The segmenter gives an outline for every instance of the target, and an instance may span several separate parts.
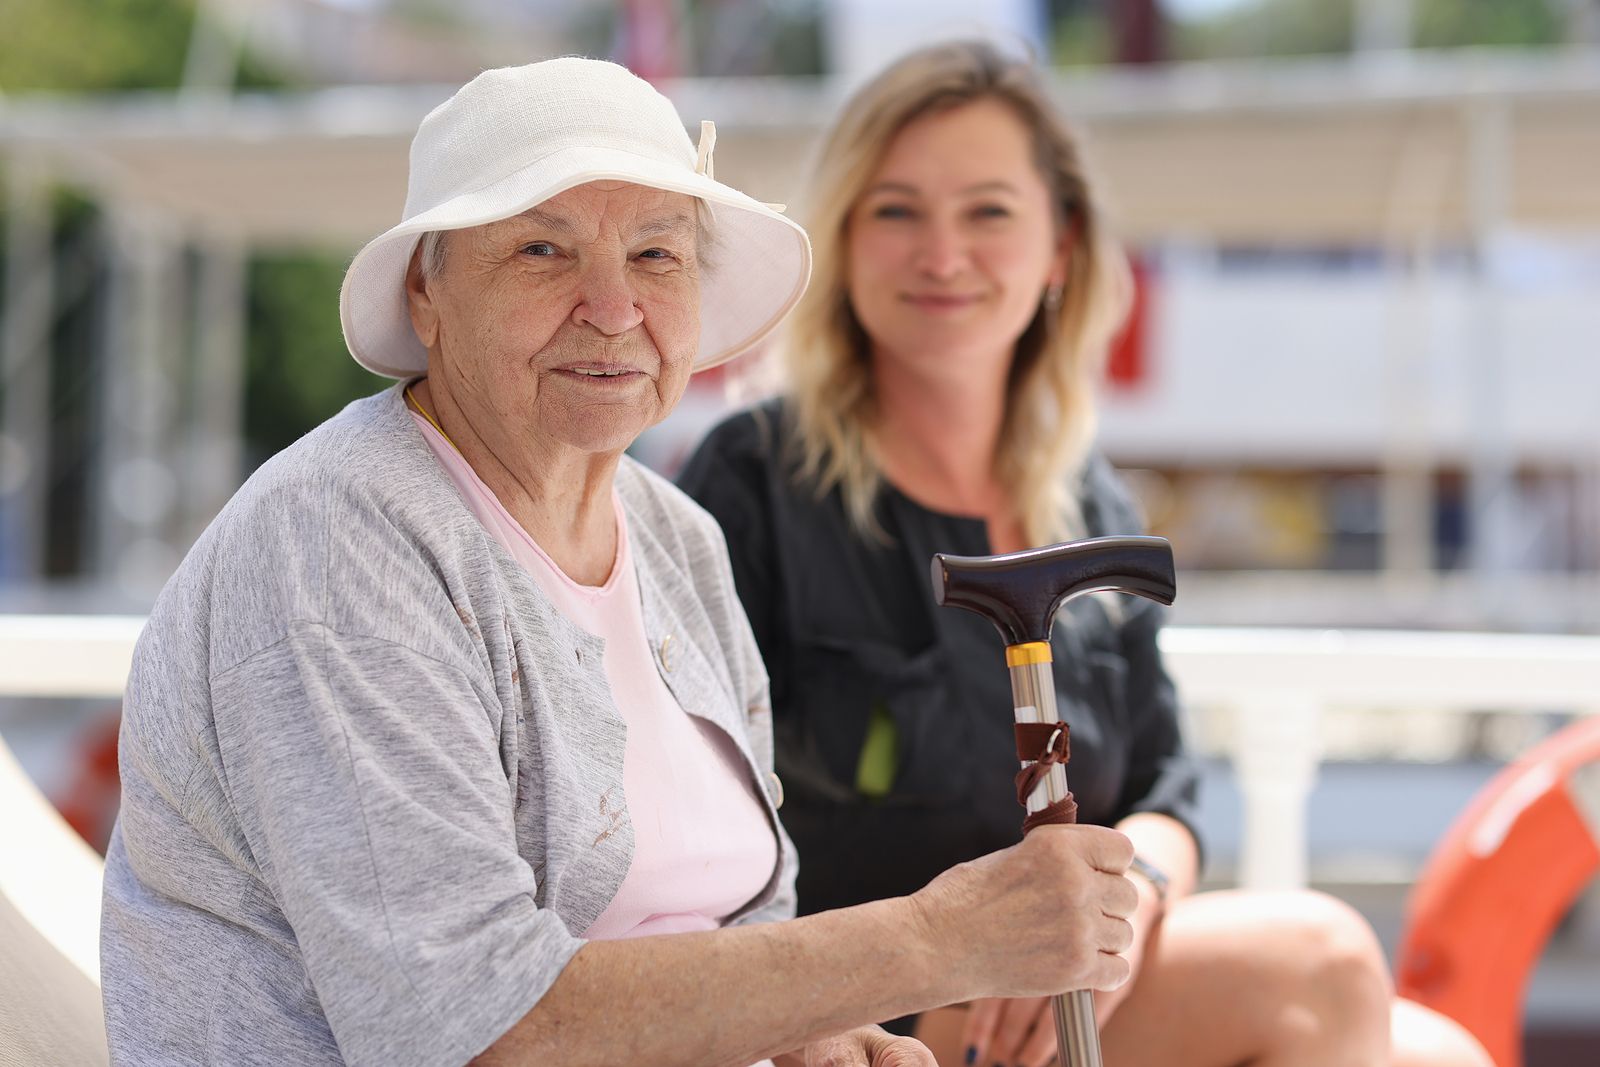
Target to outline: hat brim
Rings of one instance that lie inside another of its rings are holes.
[[[693,370],[707,369],[742,354],[768,337],[803,295],[812,267],[809,240],[802,228],[772,208],[710,178],[652,158],[613,149],[585,148],[561,149],[481,189],[460,195],[406,220],[368,243],[352,260],[341,287],[340,310],[346,345],[359,364],[380,375],[404,379],[427,371],[427,352],[412,329],[403,281],[417,242],[424,233],[482,225],[514,216],[578,185],[601,180],[621,181],[695,196],[712,207],[712,251],[701,274],[699,343]]]

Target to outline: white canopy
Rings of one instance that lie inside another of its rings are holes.
[[[1122,232],[1137,242],[1170,237],[1285,245],[1462,239],[1499,223],[1535,230],[1600,232],[1600,52],[1490,52],[1094,71],[1057,77],[1058,98],[1089,136],[1091,160],[1110,195]],[[348,249],[399,220],[410,138],[421,118],[449,89],[358,88],[291,96],[187,99],[168,95],[89,100],[14,98],[0,103],[0,152],[27,152],[61,174],[101,190],[111,202],[165,217],[181,228],[234,234],[257,246],[320,245]],[[688,125],[709,117],[719,123],[718,174],[765,200],[792,201],[811,141],[839,101],[827,82],[691,80],[667,86]]]
[[[43,192],[52,176],[88,186],[112,210],[111,324],[102,337],[116,352],[98,386],[118,400],[101,405],[96,569],[136,591],[160,585],[186,543],[234,489],[241,467],[239,422],[244,311],[244,256],[250,248],[322,247],[344,254],[399,220],[410,139],[421,119],[450,88],[341,88],[297,96],[226,97],[151,95],[92,100],[0,97],[0,165],[8,165],[13,227],[7,250],[8,325],[0,342],[8,383],[0,451],[10,450],[10,469],[31,471],[6,494],[7,512],[25,519],[9,536],[14,558],[34,567],[44,545],[43,471],[51,440],[45,359],[51,325]],[[1124,235],[1136,244],[1170,240],[1281,247],[1483,248],[1507,230],[1600,235],[1600,51],[1421,54],[1062,73],[1054,86],[1061,103],[1088,134],[1090,158]],[[794,202],[814,136],[840,103],[835,82],[693,80],[666,86],[691,129],[707,117],[719,123],[717,175],[766,201]],[[1508,496],[1514,450],[1504,410],[1500,307],[1485,287],[1464,356],[1474,361],[1470,465],[1475,513]],[[186,282],[179,249],[190,241],[203,257],[187,312],[172,297]],[[1401,449],[1383,460],[1399,485],[1428,461]],[[1424,548],[1429,531],[1419,520],[1395,537]],[[174,397],[188,397],[184,428],[172,430]]]

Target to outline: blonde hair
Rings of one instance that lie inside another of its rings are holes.
[[[1131,289],[1126,259],[1108,236],[1084,171],[1076,139],[1050,105],[1037,71],[1030,63],[1006,57],[990,43],[964,40],[923,49],[899,60],[853,96],[819,146],[812,168],[806,221],[814,242],[814,271],[808,293],[788,321],[781,348],[796,420],[799,477],[821,496],[839,486],[852,525],[863,535],[883,539],[873,508],[882,479],[867,438],[877,411],[871,376],[869,339],[851,307],[844,274],[848,221],[853,208],[896,134],[922,116],[982,100],[997,100],[1009,106],[1030,134],[1039,171],[1051,192],[1059,226],[1070,227],[1075,238],[1060,302],[1048,298],[1016,343],[994,473],[1014,502],[1030,543],[1041,544],[1083,534],[1083,521],[1074,491],[1095,435],[1094,392],[1109,344],[1126,315]]]

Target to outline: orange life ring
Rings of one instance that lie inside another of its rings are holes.
[[[1600,717],[1566,727],[1506,767],[1476,795],[1431,855],[1409,900],[1397,971],[1399,993],[1456,1019],[1482,1042],[1499,1067],[1522,1067],[1521,1021],[1527,981],[1552,931],[1600,868]]]

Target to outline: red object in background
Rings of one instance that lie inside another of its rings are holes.
[[[678,77],[683,74],[677,0],[624,0],[620,5],[617,38],[613,50],[615,59],[637,75],[653,83]]]
[[[727,375],[729,364],[725,363],[694,373],[689,382],[690,388],[701,390],[723,390],[726,386]]]
[[[1149,368],[1148,349],[1150,298],[1154,276],[1141,256],[1130,253],[1129,259],[1134,283],[1133,300],[1125,326],[1112,343],[1107,369],[1107,380],[1111,385],[1121,388],[1134,388],[1146,380]]]
[[[1118,0],[1106,6],[1117,63],[1131,65],[1151,65],[1166,61],[1167,25],[1159,0]]]
[[[1111,36],[1115,61],[1121,65],[1148,66],[1161,64],[1167,60],[1168,22],[1160,0],[1117,0],[1103,6]],[[1124,330],[1112,344],[1106,379],[1113,388],[1134,388],[1145,380],[1148,372],[1148,304],[1151,276],[1143,257],[1129,253],[1135,284],[1134,303]]]
[[[118,737],[120,729],[120,705],[83,732],[68,770],[69,780],[56,805],[61,815],[84,840],[103,855],[107,847],[120,802],[120,779],[118,763]]]

